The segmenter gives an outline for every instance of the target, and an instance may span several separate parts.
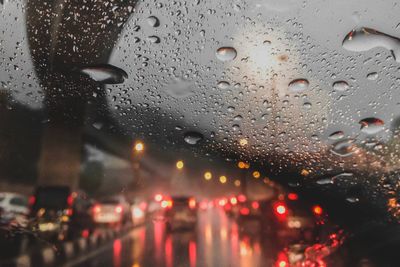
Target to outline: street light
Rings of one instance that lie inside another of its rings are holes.
[[[225,184],[227,181],[227,177],[223,175],[219,177],[219,179],[220,183]]]
[[[176,168],[179,170],[183,169],[184,165],[184,162],[181,160],[180,160],[176,162]]]
[[[260,178],[261,175],[259,171],[254,171],[253,173],[253,177],[257,179]]]
[[[205,180],[209,180],[212,179],[212,173],[208,171],[204,173],[204,178]]]
[[[144,146],[143,142],[139,141],[136,141],[134,145],[134,151],[137,152],[142,152],[144,150]]]

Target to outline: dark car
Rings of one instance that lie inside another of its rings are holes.
[[[42,186],[37,188],[34,194],[30,199],[31,210],[30,211],[30,216],[32,220],[31,226],[41,237],[52,240],[59,240],[70,239],[79,235],[86,236],[94,227],[92,216],[92,202],[85,193],[81,192],[73,191],[68,187],[62,186]]]
[[[299,199],[299,196],[295,193],[289,193],[286,195],[281,195],[277,198],[260,202],[260,213],[263,230],[266,234],[271,234],[271,229],[273,229],[273,234],[281,240],[305,240],[312,241],[316,235],[321,235],[322,227],[322,220],[325,216],[325,211],[320,205],[307,202]],[[326,224],[325,228],[329,227]]]
[[[183,229],[187,229],[191,230],[195,228],[197,224],[197,216],[198,206],[194,197],[182,196],[175,196],[168,199],[170,200],[166,200],[165,216],[167,220],[167,226],[169,230]]]

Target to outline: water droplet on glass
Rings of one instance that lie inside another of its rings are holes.
[[[160,43],[160,38],[157,36],[150,36],[146,39],[150,42],[153,43]]]
[[[338,140],[343,138],[344,136],[344,132],[342,131],[337,131],[335,132],[331,134],[330,134],[328,138],[331,140]]]
[[[342,92],[348,90],[350,88],[349,84],[345,81],[337,81],[333,83],[333,89],[336,91]]]
[[[116,84],[123,83],[126,78],[128,78],[128,74],[123,70],[119,68],[109,64],[98,64],[100,65],[87,66],[74,68],[74,70],[76,70],[81,73],[88,76],[93,80],[104,84]]]
[[[152,27],[157,27],[161,24],[160,23],[158,18],[154,16],[151,16],[147,18],[147,23]]]
[[[338,174],[332,177],[333,182],[336,182],[338,180],[345,180],[351,178],[353,178],[354,174],[352,173],[347,172],[343,172],[343,173]]]
[[[332,184],[334,183],[332,178],[322,178],[324,179],[320,179],[315,182],[319,185],[325,185]]]
[[[378,74],[377,72],[374,72],[367,74],[367,78],[368,80],[372,80],[372,81],[377,79],[379,75]]]
[[[303,105],[303,107],[307,109],[311,109],[312,105],[310,102],[305,102]]]
[[[230,106],[227,108],[228,112],[232,112],[235,111],[235,107],[231,106]]]
[[[216,52],[216,56],[219,60],[224,62],[229,61],[231,61],[235,59],[237,55],[237,51],[232,47],[220,47]]]
[[[361,124],[361,132],[371,135],[375,134],[383,130],[384,128],[384,121],[380,119],[371,117],[370,118],[366,118],[358,122]]]
[[[240,115],[238,115],[234,117],[234,121],[240,121],[244,118]]]
[[[382,47],[390,51],[394,57],[397,62],[400,62],[400,42],[399,38],[392,36],[386,34],[375,30],[370,28],[363,28],[356,29],[347,34],[343,41],[343,47],[347,50],[356,52],[360,52],[367,51],[374,48]]]
[[[240,128],[241,127],[237,124],[234,124],[232,127],[233,131],[238,131]]]
[[[193,132],[186,132],[184,136],[184,141],[189,144],[191,145],[195,145],[199,143],[203,138],[203,135],[201,133],[195,132],[191,131]]]
[[[340,141],[336,143],[335,143],[330,151],[334,154],[342,157],[346,157],[351,155],[358,151],[353,139],[347,139],[345,140]]]
[[[307,90],[309,86],[309,84],[308,80],[304,79],[298,79],[291,81],[288,86],[290,92],[298,93]]]
[[[217,86],[219,86],[217,87],[221,89],[225,89],[229,88],[230,84],[228,82],[224,81],[220,81],[221,82],[218,82]]]
[[[355,197],[348,197],[347,199],[346,197],[346,201],[350,202],[351,203],[355,203],[359,202],[359,198]]]

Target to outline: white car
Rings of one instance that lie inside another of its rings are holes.
[[[21,226],[25,226],[27,222],[27,216],[29,212],[28,202],[28,198],[25,196],[17,193],[5,192],[0,192],[0,224],[8,224],[13,223]]]

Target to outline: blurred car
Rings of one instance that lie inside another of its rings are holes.
[[[30,213],[30,217],[32,218],[31,227],[38,232],[41,237],[52,240],[59,240],[70,239],[80,235],[87,236],[89,231],[94,230],[94,224],[91,213],[92,202],[83,191],[72,191],[68,186],[42,186],[37,188],[34,194],[29,200],[31,208]]]
[[[186,196],[174,196],[169,199],[163,200],[161,204],[165,209],[165,216],[167,220],[167,227],[169,230],[184,229],[189,229],[191,230],[195,228],[197,224],[197,214],[198,206],[196,201],[194,197]]]
[[[5,192],[0,192],[0,226],[7,226],[11,225],[19,227],[25,227],[27,224],[27,216],[29,212],[28,202],[28,198],[25,196],[17,193]]]
[[[98,201],[93,207],[93,218],[95,223],[101,225],[108,225],[119,226],[132,221],[132,213],[130,205],[124,196],[120,195],[108,197],[102,200]]]
[[[132,221],[134,226],[141,225],[145,223],[147,215],[148,207],[149,207],[148,203],[144,200],[139,199],[135,199],[132,205],[131,204]]]
[[[320,225],[321,219],[324,215],[324,210],[320,205],[312,204],[305,201],[301,201],[296,193],[289,193],[285,196],[281,195],[278,199],[269,200],[260,202],[260,211],[262,218],[263,230],[268,233],[272,228],[279,240],[306,240],[311,241],[320,229]]]

